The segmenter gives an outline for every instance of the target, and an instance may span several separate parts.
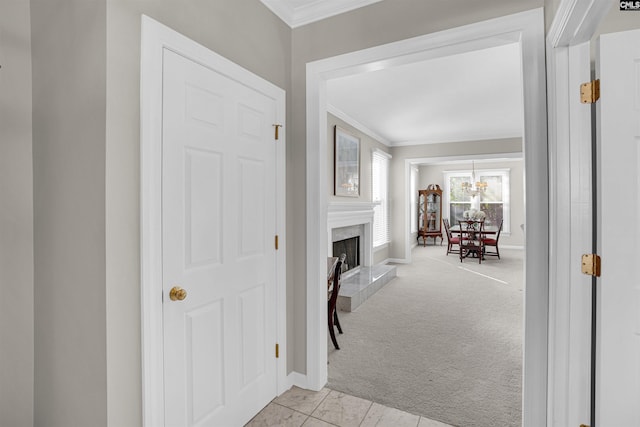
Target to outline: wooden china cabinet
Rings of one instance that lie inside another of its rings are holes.
[[[426,240],[430,237],[434,239],[434,244],[437,242],[436,238],[440,237],[442,246],[443,239],[442,230],[442,191],[439,185],[435,184],[430,184],[427,189],[418,191],[418,229],[417,242],[422,236],[423,242],[423,246],[426,246]]]

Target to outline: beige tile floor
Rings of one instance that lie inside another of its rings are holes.
[[[446,424],[392,408],[383,406],[373,402],[325,388],[320,391],[316,392],[294,387],[275,399],[249,422],[245,427],[272,427],[276,426],[289,427],[329,427],[334,426],[345,427],[453,427]]]

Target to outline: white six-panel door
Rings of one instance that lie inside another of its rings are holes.
[[[597,104],[598,112],[598,228],[599,252],[602,257],[602,274],[598,284],[597,378],[596,415],[598,427],[640,427],[640,185],[640,30],[603,35],[600,39],[599,67],[597,73],[601,83],[601,97]]]
[[[276,153],[273,128],[277,106],[274,100],[255,90],[215,71],[165,49],[163,62],[162,227],[165,426],[242,426],[276,395],[275,323],[276,308],[275,289],[276,261],[274,243],[276,216]],[[170,300],[170,290],[178,286],[187,292],[185,300]]]

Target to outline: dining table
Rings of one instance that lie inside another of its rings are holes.
[[[471,244],[465,245],[461,245],[461,260],[470,256],[471,254],[474,258],[479,257],[484,260],[483,248],[480,242],[475,243],[471,243],[472,241],[477,240],[475,234],[478,233],[484,236],[496,235],[498,233],[499,227],[493,226],[483,226],[481,231],[479,226],[481,222],[472,220],[459,220],[464,224],[462,232],[468,236],[467,242]],[[451,235],[460,235],[460,224],[450,227]]]
[[[489,235],[493,235],[497,234],[498,230],[498,227],[492,226],[485,226],[482,231],[483,234]],[[454,234],[459,234],[460,230],[460,229],[459,225],[455,225],[450,227],[450,231]],[[465,228],[464,232],[468,231]]]

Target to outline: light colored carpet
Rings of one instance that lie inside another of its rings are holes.
[[[397,277],[370,298],[354,312],[338,312],[345,334],[337,335],[341,350],[335,350],[329,340],[329,388],[456,426],[494,427],[521,426],[521,387],[522,365],[523,250],[501,250],[501,260],[491,256],[481,265],[470,258],[461,263],[456,255],[445,256],[446,246],[420,246],[413,249],[413,264],[398,266]]]

